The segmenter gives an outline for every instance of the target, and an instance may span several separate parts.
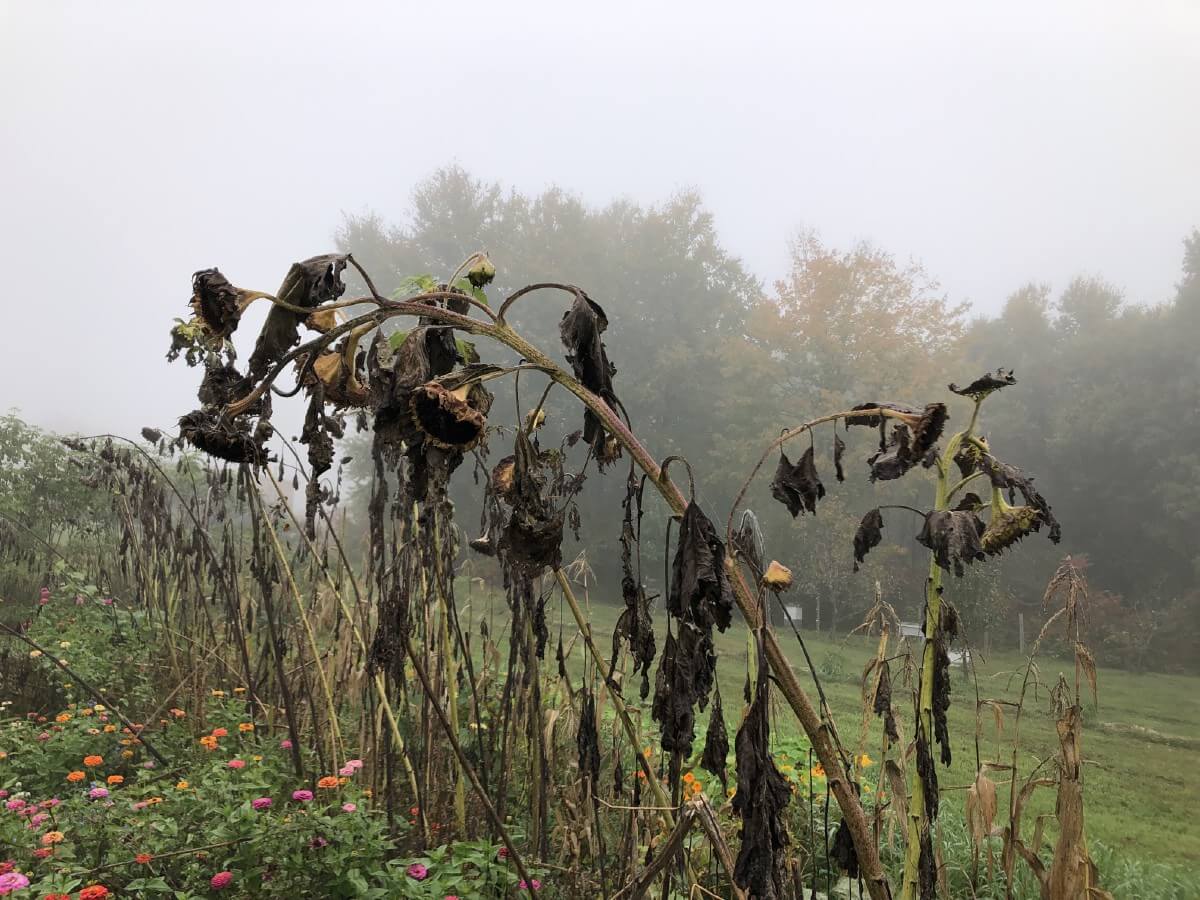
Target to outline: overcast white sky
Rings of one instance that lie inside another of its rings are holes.
[[[1103,274],[1139,303],[1166,300],[1178,275],[1183,235],[1200,224],[1200,2],[1103,2],[657,3],[196,3],[0,0],[0,245],[5,323],[0,361],[0,409],[17,405],[34,422],[64,429],[133,431],[142,424],[169,424],[191,405],[195,374],[163,362],[170,320],[183,312],[193,270],[218,264],[237,284],[273,287],[293,260],[328,250],[344,210],[402,217],[412,186],[447,161],[529,192],[558,184],[598,204],[622,195],[649,204],[687,186],[703,191],[727,246],[768,283],[782,273],[788,235],[807,225],[835,245],[866,237],[901,257],[920,259],[954,297],[994,312],[1006,293],[1032,278],[1060,287],[1075,273]]]

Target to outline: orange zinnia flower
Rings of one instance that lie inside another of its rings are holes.
[[[103,731],[106,733],[113,733],[117,730],[116,726],[112,724],[107,724],[109,725],[105,725]]]
[[[323,789],[330,789],[338,787],[338,780],[337,776],[324,776],[317,783],[317,787]]]
[[[83,763],[85,766],[90,768],[99,766],[103,764],[103,758],[99,755],[89,755],[83,758]]]
[[[115,774],[108,776],[107,781],[108,784],[113,786],[122,784],[124,780],[123,776]]]
[[[66,777],[67,781],[74,783],[82,782],[86,778],[86,774],[82,771],[76,770],[68,773]]]
[[[60,831],[51,831],[42,836],[41,841],[43,845],[49,845],[59,843],[64,839],[64,834]]]
[[[690,772],[688,772],[683,775],[683,782],[690,785],[695,781],[695,776]]]
[[[238,725],[239,732],[246,733],[254,731],[255,727],[253,723],[249,722],[243,722]]]
[[[218,727],[213,729],[212,736],[217,738],[224,737],[228,735],[228,730],[222,727]]]
[[[135,862],[139,864],[149,864],[153,859],[153,855],[146,853],[140,853],[135,856]]]
[[[822,778],[826,778],[826,773],[822,764],[819,763],[810,770],[811,777]]]

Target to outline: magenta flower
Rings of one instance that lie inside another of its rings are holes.
[[[222,871],[213,875],[210,880],[211,887],[215,890],[221,890],[227,887],[233,881],[234,875],[229,871]]]
[[[14,871],[10,871],[0,875],[0,895],[6,895],[16,891],[21,890],[29,886],[30,882],[28,878],[24,874]]]
[[[101,600],[102,605],[109,607],[113,606],[115,601],[111,598],[105,598]]]
[[[537,892],[542,887],[541,882],[536,878],[532,880],[532,889]],[[519,881],[519,888],[522,890],[526,890],[529,888],[529,884],[524,880]]]
[[[281,749],[288,750],[292,748],[292,742],[288,739],[285,738],[280,741],[279,746]]]
[[[254,810],[259,811],[270,808],[272,804],[271,798],[267,797],[260,797],[253,800],[251,805]]]
[[[313,800],[313,791],[302,789],[293,792],[292,799],[299,802],[307,802]]]
[[[108,798],[109,792],[106,788],[100,787],[95,787],[90,790],[88,795],[92,800]]]
[[[421,881],[428,877],[428,871],[427,867],[421,864],[414,863],[407,867],[406,874],[415,880]]]
[[[232,769],[240,769],[244,768],[246,764],[244,760],[238,759],[232,759],[228,761],[227,766]]]
[[[48,605],[50,601],[50,590],[46,587],[42,587],[39,594],[39,605]]]
[[[25,806],[26,802],[23,798],[15,798],[6,802],[6,808],[10,810],[20,810]]]

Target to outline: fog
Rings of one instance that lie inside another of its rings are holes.
[[[292,261],[329,250],[343,215],[372,211],[402,221],[413,186],[439,166],[456,161],[475,176],[534,193],[554,183],[599,206],[621,196],[650,205],[687,186],[701,191],[725,246],[767,285],[786,271],[788,237],[805,226],[836,247],[864,237],[902,258],[920,259],[954,300],[994,314],[1005,295],[1031,279],[1061,287],[1076,274],[1102,273],[1136,303],[1167,301],[1178,276],[1181,238],[1200,221],[1199,8],[1195,3],[919,4],[677,4],[387,4],[211,3],[7,3],[0,7],[0,158],[5,308],[0,407],[18,407],[31,422],[60,429],[132,431],[144,424],[168,425],[193,402],[194,373],[163,362],[172,317],[185,315],[192,271],[217,265],[238,284],[273,290]]]

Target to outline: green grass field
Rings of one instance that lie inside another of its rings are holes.
[[[1200,678],[1154,674],[1137,674],[1104,667],[1099,653],[1099,707],[1086,702],[1084,735],[1086,820],[1089,842],[1103,844],[1121,858],[1171,864],[1194,870],[1200,866],[1200,818],[1193,814],[1200,799],[1200,715]],[[856,745],[861,727],[860,676],[876,645],[876,639],[855,636],[839,640],[802,631],[844,742],[851,749]],[[955,667],[950,720],[954,765],[939,772],[945,802],[960,812],[975,771],[975,688]],[[718,676],[730,727],[735,727],[747,660],[746,628],[735,614],[735,624],[723,635],[717,635]],[[1022,715],[1020,765],[1023,777],[1042,760],[1050,760],[1058,748],[1046,690],[1041,690]],[[1012,652],[976,659],[980,697],[1017,699],[1025,660]],[[980,750],[981,758],[1009,762],[1014,721],[1011,710],[1007,711],[998,747],[993,713],[985,709]],[[593,635],[602,653],[608,654],[618,609],[592,595],[590,606]],[[1041,789],[1025,813],[1023,831],[1030,837],[1037,814],[1054,812],[1054,789]],[[812,680],[796,638],[786,626],[778,630],[780,640],[807,687]],[[1045,656],[1040,661],[1041,681],[1052,686],[1061,672],[1073,680],[1073,663]],[[908,692],[894,681],[893,703],[905,734],[911,734],[911,705]],[[781,735],[800,730],[790,710],[780,698],[774,722]],[[877,760],[882,727],[872,716],[866,751]],[[554,641],[557,635],[559,611],[556,601],[546,610]],[[999,786],[1001,812],[998,818],[1007,821],[1008,784]],[[582,664],[582,643],[577,641],[572,652],[572,668]],[[564,633],[568,641],[577,629],[567,609]],[[506,611],[502,600],[495,600],[495,612],[501,621]],[[697,730],[701,740],[708,716],[700,714]],[[661,650],[662,610],[655,617]],[[623,692],[630,703],[638,702],[636,689]],[[820,675],[831,666],[841,674]],[[994,772],[997,783],[1008,776]],[[1047,835],[1053,837],[1053,827],[1047,822]],[[485,608],[477,599],[476,614]]]

